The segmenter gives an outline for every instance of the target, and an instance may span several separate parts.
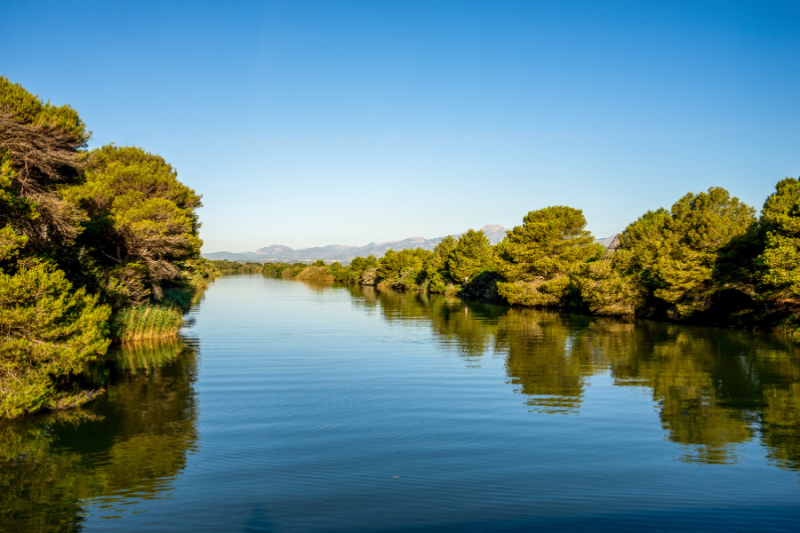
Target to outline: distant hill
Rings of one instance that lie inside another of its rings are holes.
[[[235,261],[268,262],[306,262],[318,260],[348,262],[358,256],[366,257],[371,254],[377,257],[382,257],[388,249],[400,250],[408,248],[422,248],[431,251],[444,237],[429,239],[422,237],[411,237],[403,240],[372,243],[362,246],[343,245],[337,244],[296,250],[284,245],[273,245],[259,249],[254,252],[245,252],[239,253],[222,251],[201,254],[208,259],[225,259]],[[508,229],[497,224],[485,226],[481,229],[492,244],[496,244],[504,238]],[[597,241],[607,245],[613,237]],[[453,234],[453,238],[457,238],[462,234]]]
[[[358,256],[366,257],[371,254],[377,257],[383,256],[388,249],[400,250],[408,248],[420,248],[432,250],[444,237],[429,239],[422,237],[411,237],[403,240],[372,243],[362,246],[342,245],[338,244],[295,250],[285,245],[273,245],[259,249],[254,252],[245,252],[239,253],[222,251],[201,254],[208,259],[226,259],[235,261],[280,262],[303,262],[321,259],[328,261],[349,261]],[[490,241],[494,244],[504,239],[507,229],[498,224],[485,226],[481,229]],[[457,238],[462,234],[453,234],[453,238]]]

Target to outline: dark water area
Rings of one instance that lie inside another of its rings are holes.
[[[629,323],[593,317],[466,303],[456,299],[241,275],[220,278],[207,291],[181,341],[155,346],[141,345],[116,351],[90,375],[108,393],[82,409],[0,424],[0,531],[365,531],[398,532],[453,531],[800,531],[800,350],[777,337],[644,321]]]

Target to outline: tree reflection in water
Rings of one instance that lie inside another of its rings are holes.
[[[681,447],[681,460],[729,464],[738,460],[733,451],[742,443],[759,441],[773,464],[783,469],[800,471],[800,354],[797,348],[773,336],[643,321],[629,322],[543,311],[466,303],[455,298],[314,283],[314,291],[337,290],[352,296],[352,304],[391,323],[409,322],[430,330],[438,346],[461,357],[468,366],[480,366],[486,356],[502,357],[508,382],[532,411],[547,416],[580,414],[591,377],[604,373],[611,377],[615,386],[645,389],[658,405],[660,419],[668,439]],[[85,519],[88,503],[108,517],[134,511],[136,501],[163,497],[197,445],[197,411],[194,386],[197,370],[197,346],[182,341],[171,344],[130,346],[118,351],[89,374],[96,384],[106,384],[108,393],[81,410],[57,413],[0,424],[0,525],[11,531],[77,531]],[[255,510],[253,524],[264,522],[261,511]],[[134,504],[119,509],[120,500]]]
[[[659,406],[661,422],[670,441],[683,446],[681,460],[711,463],[735,463],[735,446],[759,438],[773,464],[785,469],[800,470],[800,349],[778,337],[745,332],[644,321],[626,322],[611,319],[472,303],[445,297],[350,288],[359,303],[377,302],[386,321],[426,320],[439,344],[446,350],[454,350],[471,366],[480,365],[480,358],[488,354],[504,356],[508,381],[534,411],[553,414],[579,414],[588,379],[595,374],[610,373],[615,385],[645,387]]]
[[[197,348],[183,340],[156,346],[143,345],[127,346],[112,353],[104,364],[95,366],[90,373],[99,384],[106,382],[107,394],[80,410],[60,412],[0,424],[0,523],[10,531],[78,531],[86,513],[81,504],[96,503],[110,515],[131,512],[117,509],[115,503],[124,497],[128,503],[135,500],[158,498],[185,466],[188,453],[192,451],[197,441],[197,410],[193,385],[196,375]]]

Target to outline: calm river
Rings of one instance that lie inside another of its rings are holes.
[[[465,303],[460,300],[242,275],[217,279],[194,312],[183,342],[118,350],[90,378],[108,393],[80,411],[58,413],[0,425],[0,531],[337,531],[341,532],[482,531],[797,531],[800,527],[800,352],[777,338],[732,331],[646,322],[629,323],[583,316]]]

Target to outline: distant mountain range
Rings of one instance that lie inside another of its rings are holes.
[[[419,247],[431,251],[445,236],[427,240],[423,237],[413,237],[402,240],[377,243],[372,243],[362,246],[343,245],[337,244],[296,250],[284,245],[273,245],[259,249],[254,252],[245,252],[239,253],[223,251],[201,254],[208,259],[226,259],[234,261],[273,262],[306,262],[321,259],[328,261],[349,261],[358,256],[366,257],[371,254],[377,257],[382,257],[388,249],[400,250]],[[504,238],[508,230],[500,225],[486,225],[481,229],[494,245]],[[457,238],[462,234],[453,234],[453,238]]]
[[[382,257],[388,249],[399,250],[418,247],[427,250],[431,250],[446,237],[430,239],[422,237],[412,237],[403,240],[372,243],[362,246],[341,245],[337,244],[296,250],[284,245],[273,245],[259,249],[254,252],[243,252],[239,253],[223,251],[202,254],[206,259],[220,260],[225,259],[233,261],[268,262],[308,262],[321,259],[330,262],[336,261],[347,262],[358,256],[365,257],[371,254],[377,257]],[[488,238],[492,244],[496,244],[504,238],[508,229],[496,224],[484,226],[481,230]],[[613,237],[597,240],[607,246]],[[462,234],[453,234],[453,238],[457,238]]]

